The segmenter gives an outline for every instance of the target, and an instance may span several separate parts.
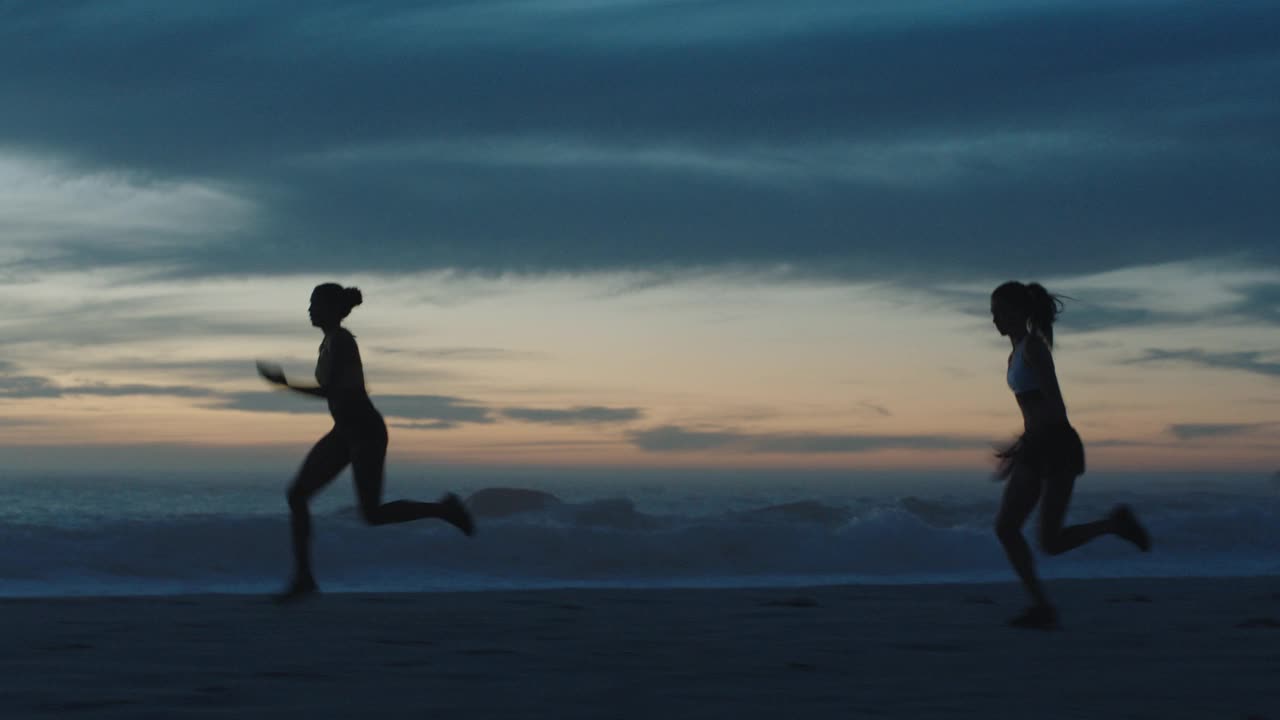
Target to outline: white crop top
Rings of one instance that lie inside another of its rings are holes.
[[[1040,389],[1040,382],[1037,372],[1027,361],[1025,355],[1025,346],[1029,335],[1021,340],[1015,347],[1010,358],[1007,373],[1007,382],[1011,390],[1016,394]]]

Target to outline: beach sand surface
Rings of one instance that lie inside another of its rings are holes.
[[[0,600],[0,718],[736,718],[1240,718],[1280,718],[1280,578],[1055,581],[1050,585],[1062,611],[1063,630],[1049,632],[1008,629],[1003,622],[1022,608],[1023,596],[1014,584],[681,590],[659,589],[556,590],[413,594],[326,594],[295,606],[280,607],[253,595],[13,599]]]

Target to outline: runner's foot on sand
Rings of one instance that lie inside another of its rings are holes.
[[[297,602],[311,596],[318,594],[318,586],[313,577],[295,578],[288,588],[274,596],[274,601],[278,604],[287,604]]]

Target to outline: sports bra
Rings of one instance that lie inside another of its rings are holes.
[[[1040,381],[1035,369],[1028,363],[1025,357],[1025,345],[1030,335],[1026,335],[1015,347],[1010,358],[1007,373],[1007,382],[1011,390],[1016,394],[1032,391],[1040,390]]]

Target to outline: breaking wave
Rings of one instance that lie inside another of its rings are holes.
[[[467,498],[480,526],[477,536],[468,540],[446,525],[428,521],[388,527],[366,528],[351,506],[315,515],[315,565],[323,585],[329,590],[422,591],[571,586],[724,586],[1013,580],[990,526],[996,501],[903,498],[841,502],[807,499],[742,509],[701,510],[687,514],[642,512],[627,496],[568,502],[547,491],[488,487]],[[81,518],[74,522],[0,520],[0,595],[157,594],[200,592],[266,592],[281,586],[289,571],[288,522],[282,508],[278,515],[186,513],[159,517]],[[1146,556],[1109,537],[1041,565],[1050,577],[1251,575],[1280,572],[1280,499],[1191,494],[1158,499],[1143,496],[1136,503],[1155,540],[1155,551]],[[1106,506],[1084,494],[1074,502],[1071,519],[1081,521],[1106,511]]]

